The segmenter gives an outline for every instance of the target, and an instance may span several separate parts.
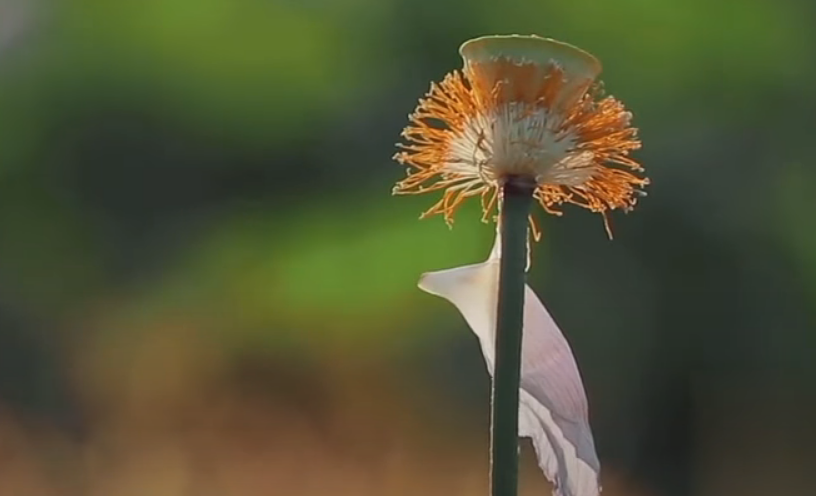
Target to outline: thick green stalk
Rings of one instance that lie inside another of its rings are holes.
[[[518,491],[518,417],[520,372],[527,243],[528,218],[532,203],[535,184],[525,177],[509,177],[503,187],[503,200],[501,212],[501,252],[496,337],[495,367],[492,394],[491,437],[491,496],[516,496]]]

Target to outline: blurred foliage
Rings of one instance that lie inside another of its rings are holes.
[[[438,218],[419,222],[416,217],[436,200],[430,197],[390,198],[391,185],[405,173],[390,158],[407,115],[432,81],[461,66],[456,49],[464,39],[488,33],[538,33],[577,44],[602,58],[606,88],[632,108],[645,146],[637,155],[654,183],[634,214],[612,216],[615,240],[609,243],[596,216],[569,207],[564,218],[542,217],[545,239],[536,246],[532,282],[570,339],[587,384],[607,494],[814,494],[816,399],[816,236],[811,122],[816,103],[814,6],[802,0],[645,1],[329,0],[0,0],[0,496],[147,494],[470,494],[485,490],[488,383],[477,345],[452,307],[415,289],[421,272],[482,260],[490,247],[493,228],[479,223],[475,204],[462,211],[452,231]],[[543,494],[546,483],[525,451],[524,494]],[[309,466],[307,478],[289,474]]]

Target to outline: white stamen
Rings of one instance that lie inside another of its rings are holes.
[[[570,130],[558,130],[562,122],[562,117],[543,108],[532,109],[523,103],[510,102],[487,114],[478,114],[467,123],[463,132],[451,140],[445,171],[472,176],[477,175],[495,183],[496,178],[508,175],[533,175],[539,184],[556,184],[570,186],[581,185],[592,177],[594,153],[576,149],[577,136]]]

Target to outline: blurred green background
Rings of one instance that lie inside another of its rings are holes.
[[[389,196],[405,169],[389,159],[408,114],[433,80],[462,65],[456,49],[466,39],[484,34],[533,33],[562,39],[592,52],[604,62],[606,89],[633,110],[645,148],[636,154],[653,182],[635,213],[612,215],[616,240],[607,240],[599,217],[571,207],[563,218],[541,216],[545,238],[536,247],[531,281],[572,343],[588,392],[606,495],[816,495],[816,147],[816,6],[804,0],[633,0],[599,1],[499,0],[0,0],[0,496],[465,495],[486,494],[489,382],[477,343],[452,305],[416,290],[419,273],[484,260],[492,241],[492,228],[478,223],[478,201],[461,211],[453,231],[439,218],[416,220],[436,198]],[[526,441],[522,461],[523,495],[550,494]]]

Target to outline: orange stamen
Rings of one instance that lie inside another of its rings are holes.
[[[500,203],[501,165],[491,162],[492,145],[486,132],[493,130],[495,113],[509,104],[520,105],[522,110],[514,116],[517,124],[544,110],[548,113],[545,129],[559,140],[570,138],[573,152],[590,152],[590,172],[580,184],[559,184],[539,181],[534,197],[546,213],[561,216],[560,206],[568,202],[602,215],[607,233],[612,238],[608,212],[617,209],[628,211],[634,207],[641,189],[649,184],[649,179],[634,174],[643,170],[639,163],[629,157],[629,153],[640,148],[637,130],[630,126],[631,114],[613,97],[600,97],[600,84],[590,87],[591,81],[566,88],[564,71],[556,64],[518,63],[504,57],[494,61],[470,64],[464,72],[456,71],[449,74],[438,84],[434,83],[409,118],[410,123],[401,133],[407,142],[396,145],[401,149],[393,158],[408,166],[408,176],[395,186],[394,194],[415,194],[444,189],[442,198],[423,214],[421,218],[440,213],[450,226],[457,208],[468,198],[480,196],[484,222],[488,222],[492,213]],[[525,146],[533,150],[541,147],[541,143],[510,141],[511,146]],[[531,215],[531,233],[536,241],[540,239],[540,230]],[[461,150],[470,141],[472,154],[462,155]]]

